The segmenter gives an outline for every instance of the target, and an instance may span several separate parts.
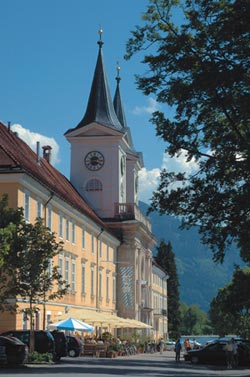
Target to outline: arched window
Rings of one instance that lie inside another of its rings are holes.
[[[96,179],[92,179],[88,181],[86,185],[86,191],[102,191],[102,184],[100,180]]]

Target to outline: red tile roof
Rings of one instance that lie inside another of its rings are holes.
[[[6,171],[16,173],[19,171],[24,172],[43,185],[49,190],[73,207],[85,215],[89,217],[99,225],[105,229],[105,225],[93,210],[89,206],[67,178],[63,175],[43,158],[40,158],[40,163],[37,162],[37,155],[28,145],[6,126],[0,122],[0,174]]]

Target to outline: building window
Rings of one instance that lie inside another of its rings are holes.
[[[87,293],[86,292],[85,280],[86,276],[85,278],[86,272],[86,268],[85,263],[82,263],[82,270],[81,283],[82,289],[81,287],[82,293],[83,294]]]
[[[62,281],[63,279],[63,258],[61,254],[59,254],[59,272],[61,276]],[[62,284],[60,282],[60,288],[62,288]]]
[[[47,208],[47,226],[51,231],[52,229],[52,208],[53,207],[49,206]]]
[[[117,302],[116,301],[116,278],[114,274],[113,277],[113,287],[112,291],[113,295],[113,303]]]
[[[75,244],[76,242],[76,225],[74,221],[72,223],[72,243]]]
[[[60,213],[59,216],[59,237],[62,238],[63,238],[63,213]]]
[[[52,258],[49,259],[48,268],[48,274],[50,278],[52,275],[52,267],[53,263],[52,262]]]
[[[70,223],[69,218],[66,218],[66,241],[69,241],[70,225]]]
[[[102,272],[100,269],[99,274],[99,299],[102,299]]]
[[[86,191],[102,191],[102,184],[100,180],[96,179],[92,179],[88,181],[86,185]]]
[[[82,249],[85,249],[85,235],[86,229],[83,225],[82,230]]]
[[[91,267],[91,295],[93,298],[94,294],[94,267]]]
[[[75,277],[76,272],[75,259],[73,259],[72,262],[71,280],[71,286],[72,292],[75,292],[76,290],[75,280],[76,276]]]
[[[110,259],[110,249],[108,245],[107,248],[107,263]]]
[[[94,254],[95,250],[95,238],[93,234],[91,236],[91,253]]]
[[[103,249],[102,245],[103,247],[102,240],[100,240],[99,247],[99,255],[101,259],[102,257],[102,247]]]
[[[42,202],[41,198],[38,198],[37,200],[37,204],[36,217],[38,218],[42,218]]]
[[[69,260],[70,259],[66,258],[65,265],[65,279],[67,286],[69,283]]]
[[[26,221],[29,221],[30,219],[30,195],[29,191],[25,190],[24,195],[24,217]]]
[[[29,320],[28,316],[27,311],[24,309],[22,313],[22,322],[23,322],[22,326],[23,330],[27,330],[28,328],[28,318]]]
[[[106,301],[109,301],[110,297],[109,296],[110,291],[109,293],[110,286],[109,288],[110,283],[109,279],[110,279],[109,275],[107,272],[106,279]]]

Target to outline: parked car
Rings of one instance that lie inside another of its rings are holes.
[[[191,350],[184,354],[184,358],[186,361],[190,361],[195,364],[199,363],[214,364],[222,364],[226,365],[226,354],[225,347],[228,341],[224,340],[216,340],[201,348],[196,350]],[[250,365],[250,347],[249,343],[243,340],[237,340],[238,348],[238,365]]]
[[[67,334],[68,348],[68,356],[72,357],[76,357],[80,356],[83,349],[83,343],[78,337],[72,336],[68,336]]]
[[[35,342],[34,349],[39,353],[50,353],[54,355],[55,355],[55,341],[53,337],[50,332],[41,330],[40,331],[36,330],[34,331],[35,337]],[[19,339],[25,344],[29,347],[30,341],[30,331],[28,330],[12,330],[3,333],[0,335],[7,336],[11,336],[15,337]]]
[[[165,346],[166,344],[166,350],[169,351],[174,351],[175,347],[175,342],[173,341],[166,341]]]
[[[17,338],[14,337],[0,336],[0,364],[5,364],[18,365],[22,364],[27,360],[28,354],[28,346],[21,341]]]
[[[60,331],[54,330],[55,331],[51,331],[51,333],[55,341],[55,355],[54,360],[59,361],[61,357],[65,357],[68,356],[68,342],[65,333]]]

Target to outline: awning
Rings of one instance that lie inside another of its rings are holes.
[[[66,313],[59,317],[61,320],[69,317],[69,314],[74,318],[90,324],[96,326],[107,326],[113,328],[130,328],[145,329],[152,328],[152,326],[136,320],[127,318],[119,317],[118,316],[103,312],[98,312],[93,310],[83,309],[73,309],[71,308],[69,313]]]

